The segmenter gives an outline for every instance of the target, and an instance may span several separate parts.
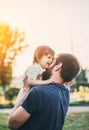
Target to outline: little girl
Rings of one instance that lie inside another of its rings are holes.
[[[52,82],[50,79],[44,81],[40,79],[42,79],[42,74],[45,70],[49,68],[53,61],[54,57],[54,52],[50,47],[46,46],[40,46],[35,50],[34,54],[33,63],[34,64],[30,66],[26,69],[25,73],[26,74],[24,75],[28,77],[28,82],[30,86],[31,87],[37,85],[41,85],[48,84]]]
[[[51,65],[53,62],[54,57],[54,53],[53,49],[52,49],[48,46],[40,46],[35,50],[33,60],[33,65],[29,66],[26,70],[25,73],[25,77],[29,77],[27,79],[27,81],[29,85],[29,89],[37,85],[43,85],[48,84],[53,82],[49,79],[47,80],[42,80],[42,73],[48,69]],[[25,92],[25,87],[27,91],[27,89],[25,83],[24,81],[24,85],[23,88],[20,89],[24,89],[19,91],[23,91],[24,90]],[[22,92],[19,92],[19,95],[21,95],[20,93]]]

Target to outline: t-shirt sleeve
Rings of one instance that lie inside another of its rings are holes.
[[[26,70],[25,72],[28,77],[32,79],[37,79],[37,76],[40,74],[42,74],[42,70],[36,65],[32,65],[34,66],[29,66]]]
[[[39,101],[39,96],[36,90],[34,89],[36,88],[32,88],[29,93],[27,97],[23,103],[22,106],[27,112],[31,114],[38,111]]]

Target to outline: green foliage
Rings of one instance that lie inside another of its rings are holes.
[[[9,85],[12,79],[12,71],[13,71],[12,69],[13,63],[17,55],[24,50],[25,47],[27,47],[27,44],[24,43],[25,35],[25,33],[23,32],[21,32],[17,29],[19,28],[15,28],[13,29],[9,26],[11,25],[5,24],[0,24],[0,85],[2,85],[4,89],[7,86],[5,85]]]
[[[76,82],[73,86],[72,84],[73,88],[76,88],[79,92],[79,87],[81,86],[85,87],[89,87],[89,83],[88,83],[84,81],[79,81],[81,82]]]
[[[81,82],[82,81],[87,82],[88,81],[86,77],[86,70],[82,69],[80,73],[76,78],[76,82]]]
[[[7,123],[8,119],[8,114],[1,114],[0,112],[0,130],[10,130],[8,127]]]
[[[7,108],[13,108],[14,106],[14,104],[10,103],[8,104],[0,104],[0,107],[1,109],[4,108],[2,109]]]
[[[13,100],[16,95],[17,97],[17,95],[19,91],[19,89],[17,88],[9,88],[5,93],[5,97],[6,99],[11,101],[12,100]]]
[[[89,101],[74,101],[76,102],[72,102],[68,105],[73,106],[89,106]]]
[[[86,77],[86,70],[82,69],[80,73],[76,78],[75,80],[75,84],[72,86],[75,88],[79,91],[79,88],[80,86],[89,87],[88,79]]]

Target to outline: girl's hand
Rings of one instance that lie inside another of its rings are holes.
[[[45,80],[47,84],[53,83],[52,84],[55,82],[51,79],[47,79],[49,80]]]

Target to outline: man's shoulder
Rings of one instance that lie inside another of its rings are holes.
[[[38,85],[34,87],[33,86],[32,91],[39,91],[44,89],[45,87],[45,90],[48,85]]]
[[[66,90],[67,89],[68,90],[67,86],[64,84],[54,83],[54,86],[59,88],[62,89]]]
[[[42,86],[38,86],[31,88],[29,94],[30,97],[32,94],[32,97],[39,99],[43,97],[43,95],[46,91],[46,87]]]
[[[37,92],[38,93],[46,91],[49,85],[39,85],[37,86],[36,86],[32,88],[31,89],[32,92]]]

